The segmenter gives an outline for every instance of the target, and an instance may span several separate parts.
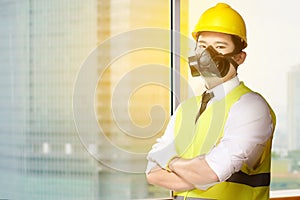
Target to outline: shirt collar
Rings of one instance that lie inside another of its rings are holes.
[[[214,93],[214,97],[213,99],[217,100],[221,100],[223,98],[231,91],[241,83],[236,75],[235,77],[215,87],[209,90],[206,91],[208,92],[212,92]]]

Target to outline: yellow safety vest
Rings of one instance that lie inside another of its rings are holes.
[[[223,136],[224,132],[224,128],[231,106],[239,100],[241,96],[252,91],[242,83],[237,87],[235,88],[220,101],[216,101],[207,107],[195,125],[195,120],[201,101],[201,96],[191,98],[180,105],[177,112],[175,124],[175,141],[177,153],[183,158],[190,159],[200,155],[208,153],[214,145],[217,145]],[[182,192],[174,192],[175,196],[203,199],[217,199],[230,200],[234,199],[245,200],[264,200],[269,199],[270,171],[272,136],[268,141],[262,154],[257,164],[254,169],[244,164],[241,170],[231,176],[228,180],[219,183],[206,190],[193,189],[193,190]],[[270,113],[272,117],[273,127],[275,127],[276,119],[275,115],[272,109],[270,107]]]

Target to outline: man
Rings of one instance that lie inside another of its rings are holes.
[[[247,47],[246,29],[244,21],[240,15],[227,4],[219,3],[202,14],[192,34],[197,44],[195,57],[190,57],[190,65],[193,76],[199,74],[206,84],[207,91],[201,96],[189,99],[179,105],[175,113],[171,118],[165,133],[152,148],[147,157],[148,163],[146,173],[148,182],[174,191],[174,199],[260,199],[269,199],[271,148],[273,134],[275,126],[275,116],[271,108],[262,96],[252,91],[237,78],[237,68],[245,61],[246,53],[242,50]]]

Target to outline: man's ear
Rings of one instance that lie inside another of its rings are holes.
[[[241,65],[245,60],[247,55],[246,52],[243,51],[233,56],[233,59],[238,63],[236,64]]]

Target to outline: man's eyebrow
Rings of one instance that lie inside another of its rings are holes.
[[[227,42],[223,41],[217,41],[213,44],[218,44],[229,45]],[[206,44],[208,43],[204,40],[199,40],[198,43]]]
[[[217,44],[229,45],[227,42],[223,41],[218,41],[214,43]]]
[[[198,40],[198,43],[202,43],[207,44],[207,42],[203,40]]]

